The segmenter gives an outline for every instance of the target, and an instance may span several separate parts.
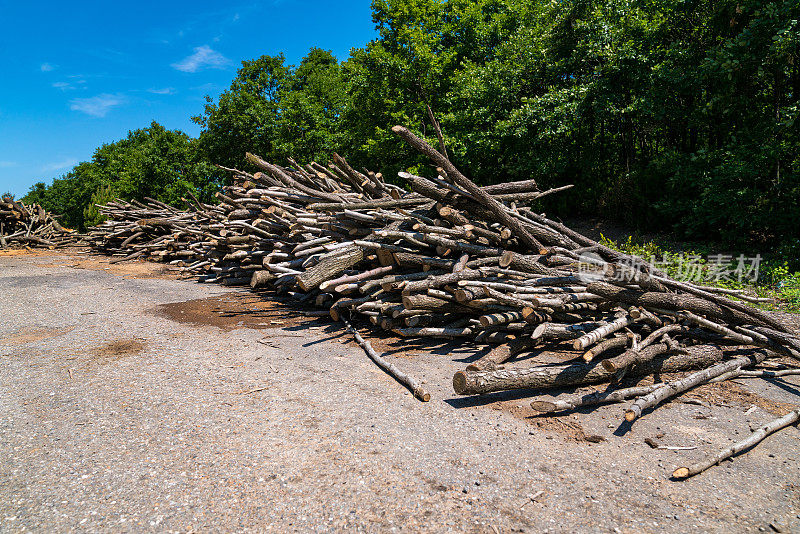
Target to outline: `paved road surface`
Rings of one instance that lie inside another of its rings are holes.
[[[386,356],[425,381],[434,399],[422,404],[371,363],[356,345],[342,342],[341,332],[323,321],[302,321],[284,307],[254,305],[249,293],[174,279],[151,265],[112,266],[78,255],[37,254],[0,257],[0,532],[203,532],[217,531],[517,532],[736,532],[800,528],[800,430],[789,428],[742,457],[683,483],[667,479],[672,469],[738,439],[798,398],[798,380],[708,389],[709,406],[673,402],[641,420],[628,434],[615,435],[622,410],[620,405],[553,419],[534,418],[524,397],[504,396],[478,401],[454,397],[449,382],[475,353],[453,345],[436,346],[431,353],[409,344],[375,344]],[[663,433],[663,444],[699,447],[691,451],[650,450],[643,439]],[[607,441],[588,443],[585,435],[600,435]]]

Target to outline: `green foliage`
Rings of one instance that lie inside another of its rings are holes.
[[[592,212],[644,228],[672,228],[685,238],[720,241],[737,246],[752,243],[775,245],[799,235],[800,198],[800,130],[794,126],[800,107],[800,5],[794,0],[737,0],[682,2],[623,0],[579,0],[568,2],[524,2],[520,0],[374,0],[373,10],[380,37],[354,53],[345,65],[352,102],[342,118],[349,153],[388,173],[418,160],[389,133],[390,125],[403,123],[434,139],[424,106],[429,103],[441,122],[454,162],[480,182],[536,177],[544,186],[576,183],[576,194],[560,199],[567,212]]]
[[[78,163],[68,174],[54,180],[50,187],[41,182],[34,185],[22,200],[26,202],[37,202],[50,211],[62,215],[62,223],[67,226],[83,229],[92,221],[97,220],[97,216],[91,207],[97,198],[104,198],[112,193],[126,200],[150,197],[175,205],[182,205],[181,197],[191,191],[201,199],[209,201],[219,186],[219,171],[199,157],[195,142],[182,132],[168,130],[154,121],[150,127],[131,131],[126,138],[117,142],[103,145],[95,151],[91,161]]]
[[[106,218],[99,210],[98,206],[107,204],[119,197],[110,185],[105,185],[99,187],[92,195],[91,200],[91,204],[83,210],[84,225],[88,227],[102,223]]]
[[[192,119],[203,128],[198,141],[153,127],[132,132],[126,140],[99,148],[94,157],[48,187],[37,183],[26,198],[42,198],[75,225],[83,225],[83,211],[99,187],[110,185],[123,197],[153,196],[173,203],[190,188],[206,194],[220,182],[206,162],[248,168],[243,155],[248,150],[273,161],[325,159],[333,151],[344,153],[355,167],[368,166],[391,178],[400,169],[426,170],[429,163],[390,132],[393,124],[407,125],[438,146],[428,107],[441,124],[451,161],[479,183],[535,178],[545,187],[574,183],[571,193],[546,198],[543,205],[564,214],[596,214],[643,229],[670,230],[682,239],[721,243],[728,248],[767,247],[779,250],[792,272],[800,270],[800,132],[800,4],[795,0],[534,0],[372,0],[373,19],[380,34],[341,63],[329,52],[313,47],[297,66],[287,64],[282,54],[243,61],[229,88],[215,101],[208,97],[202,114]]]
[[[715,278],[715,268],[735,269],[738,260],[733,254],[730,264],[720,266],[708,261],[711,256],[706,250],[673,250],[670,246],[652,241],[641,241],[629,236],[623,241],[615,241],[601,235],[600,243],[608,247],[630,255],[638,256],[678,280],[688,281],[702,285],[732,289],[744,289],[755,296],[771,298],[776,304],[765,304],[761,306],[767,309],[781,309],[793,312],[800,312],[800,271],[792,269],[789,261],[783,260],[780,254],[772,255],[760,262],[757,280],[744,279],[740,280],[736,277]]]
[[[208,160],[228,166],[246,167],[244,155],[249,151],[276,162],[284,162],[288,156],[306,161],[326,157],[341,147],[339,118],[345,104],[345,83],[339,62],[329,51],[312,48],[297,67],[285,65],[284,54],[261,57],[251,61],[244,61],[229,89],[220,96],[216,104],[208,96],[203,115],[192,119],[204,128],[199,139],[199,148]]]
[[[625,241],[614,241],[601,234],[600,244],[630,255],[637,256],[671,276],[681,280],[704,284],[710,281],[712,274],[704,253],[696,250],[678,251],[672,250],[667,246],[651,241],[634,240],[633,236],[628,236]]]

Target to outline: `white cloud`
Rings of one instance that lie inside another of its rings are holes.
[[[180,61],[171,65],[174,69],[184,72],[194,73],[205,68],[223,68],[231,64],[230,60],[206,45],[194,48],[194,53]]]
[[[93,97],[85,98],[77,98],[70,101],[70,109],[74,111],[79,111],[95,117],[104,117],[113,108],[123,104],[127,101],[124,96],[119,94],[110,94],[104,93]]]
[[[83,75],[70,75],[66,77],[71,81],[60,81],[52,83],[51,86],[57,89],[64,91],[72,90],[80,88],[85,89],[87,83]]]
[[[78,159],[70,158],[62,161],[55,162],[44,165],[41,169],[42,172],[50,172],[73,167],[78,163]]]
[[[17,162],[9,161],[0,161],[0,168],[10,168],[15,167],[19,164]]]
[[[56,67],[51,64],[45,62],[41,64],[40,68],[41,72],[49,72],[55,70]]]
[[[168,87],[164,88],[158,88],[160,89],[153,88],[146,90],[150,93],[160,95],[171,95],[176,93],[177,92],[175,88],[171,87]]]

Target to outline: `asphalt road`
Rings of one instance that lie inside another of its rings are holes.
[[[451,376],[475,355],[473,349],[450,344],[425,348],[407,343],[375,343],[393,361],[424,381],[434,398],[422,404],[378,368],[334,326],[326,322],[303,320],[283,305],[256,305],[250,293],[175,279],[154,265],[113,266],[83,256],[50,254],[0,256],[0,532],[225,532],[244,531],[353,532],[722,532],[771,531],[800,532],[800,431],[793,426],[770,438],[750,452],[683,483],[668,480],[672,470],[738,440],[800,398],[797,379],[707,389],[702,405],[672,402],[639,421],[627,434],[619,431],[622,405],[555,418],[535,418],[524,396],[506,395],[480,399],[458,398],[452,393]],[[652,450],[643,439],[655,436],[664,444],[698,447],[688,451]],[[600,444],[585,441],[587,435],[605,438]]]

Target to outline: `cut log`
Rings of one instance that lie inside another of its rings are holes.
[[[297,282],[301,289],[305,291],[309,291],[316,288],[323,282],[334,278],[340,274],[345,270],[355,265],[364,259],[364,249],[356,245],[350,245],[330,252],[321,258],[318,264],[303,273],[297,277]]]
[[[636,400],[631,407],[625,414],[625,418],[628,422],[632,422],[639,418],[644,411],[655,406],[668,398],[677,395],[731,371],[754,365],[764,360],[770,353],[763,349],[757,349],[750,355],[723,362],[689,375],[681,379],[666,383],[648,394]]]
[[[455,392],[460,395],[482,394],[504,390],[556,388],[604,382],[613,379],[614,373],[609,372],[596,363],[575,363],[575,364],[481,371],[460,371],[455,374],[453,384]],[[653,360],[635,366],[629,371],[628,376],[643,376],[655,373],[677,372],[706,367],[720,361],[723,355],[719,347],[712,345],[699,345],[688,347],[685,353],[671,354],[662,354],[670,348],[665,344],[660,344],[664,346],[654,346],[655,350],[659,350],[663,353]]]
[[[525,243],[536,251],[544,250],[543,245],[532,236],[519,220],[509,214],[506,207],[496,200],[489,194],[482,190],[460,172],[451,162],[422,139],[415,135],[406,128],[398,125],[393,127],[392,131],[400,136],[413,147],[428,157],[437,165],[442,167],[458,186],[462,187],[478,201],[494,214],[498,221],[509,227]]]

